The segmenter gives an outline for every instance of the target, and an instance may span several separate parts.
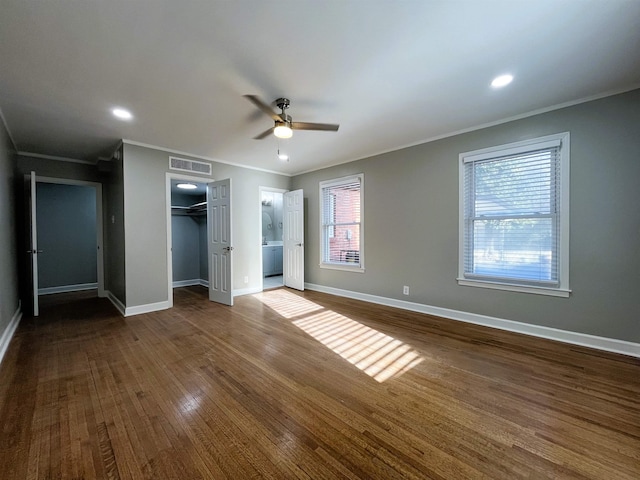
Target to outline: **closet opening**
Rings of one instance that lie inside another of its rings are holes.
[[[25,302],[25,312],[35,317],[39,315],[39,296],[48,305],[67,302],[78,295],[82,297],[105,296],[104,284],[102,204],[102,184],[95,182],[38,176],[33,171],[25,176],[26,228],[27,248],[30,260],[24,269],[30,273],[24,284],[24,291],[29,300]]]
[[[191,180],[185,178],[170,178],[170,244],[169,248],[170,260],[169,264],[170,270],[169,274],[170,290],[169,301],[173,304],[172,288],[199,285],[208,289],[209,281],[209,270],[207,248],[207,182]]]

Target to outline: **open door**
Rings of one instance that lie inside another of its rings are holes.
[[[295,190],[284,194],[284,202],[283,257],[284,282],[285,286],[300,290],[304,290],[304,231],[303,190]]]
[[[29,257],[29,266],[28,270],[29,274],[29,306],[34,317],[39,316],[38,285],[38,253],[42,253],[37,249],[37,233],[36,210],[36,174],[33,170],[25,179],[26,210],[26,224],[28,229],[27,234],[28,247],[27,253]]]
[[[209,300],[231,306],[233,305],[232,284],[232,252],[233,248],[231,244],[231,179],[212,182],[207,185],[207,228],[209,267]]]

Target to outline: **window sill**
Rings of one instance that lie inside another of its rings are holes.
[[[327,269],[347,271],[357,273],[365,273],[365,268],[358,265],[353,265],[353,266],[341,264],[336,264],[320,263],[319,266],[320,268]]]
[[[457,279],[458,285],[464,286],[484,288],[534,294],[568,298],[570,296],[571,290],[567,289],[539,287],[518,285],[513,284],[482,281],[459,278]]]

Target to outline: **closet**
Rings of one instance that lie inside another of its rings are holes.
[[[172,181],[171,190],[171,222],[172,244],[172,277],[173,287],[196,285],[208,286],[207,237],[207,219],[206,184],[197,184],[195,189],[182,191],[177,187],[178,181]]]

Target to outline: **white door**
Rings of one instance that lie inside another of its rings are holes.
[[[207,216],[209,271],[209,300],[228,305],[233,305],[232,286],[232,252],[233,248],[231,242],[231,180],[227,179],[207,184]]]
[[[28,177],[25,187],[27,197],[28,221],[29,230],[28,234],[29,248],[26,253],[29,255],[30,271],[29,293],[30,295],[32,312],[34,317],[39,316],[38,285],[38,253],[42,253],[37,248],[37,234],[36,211],[36,175],[33,170]]]
[[[304,290],[304,233],[303,190],[295,190],[284,194],[283,256],[284,282],[285,286],[300,290]]]

